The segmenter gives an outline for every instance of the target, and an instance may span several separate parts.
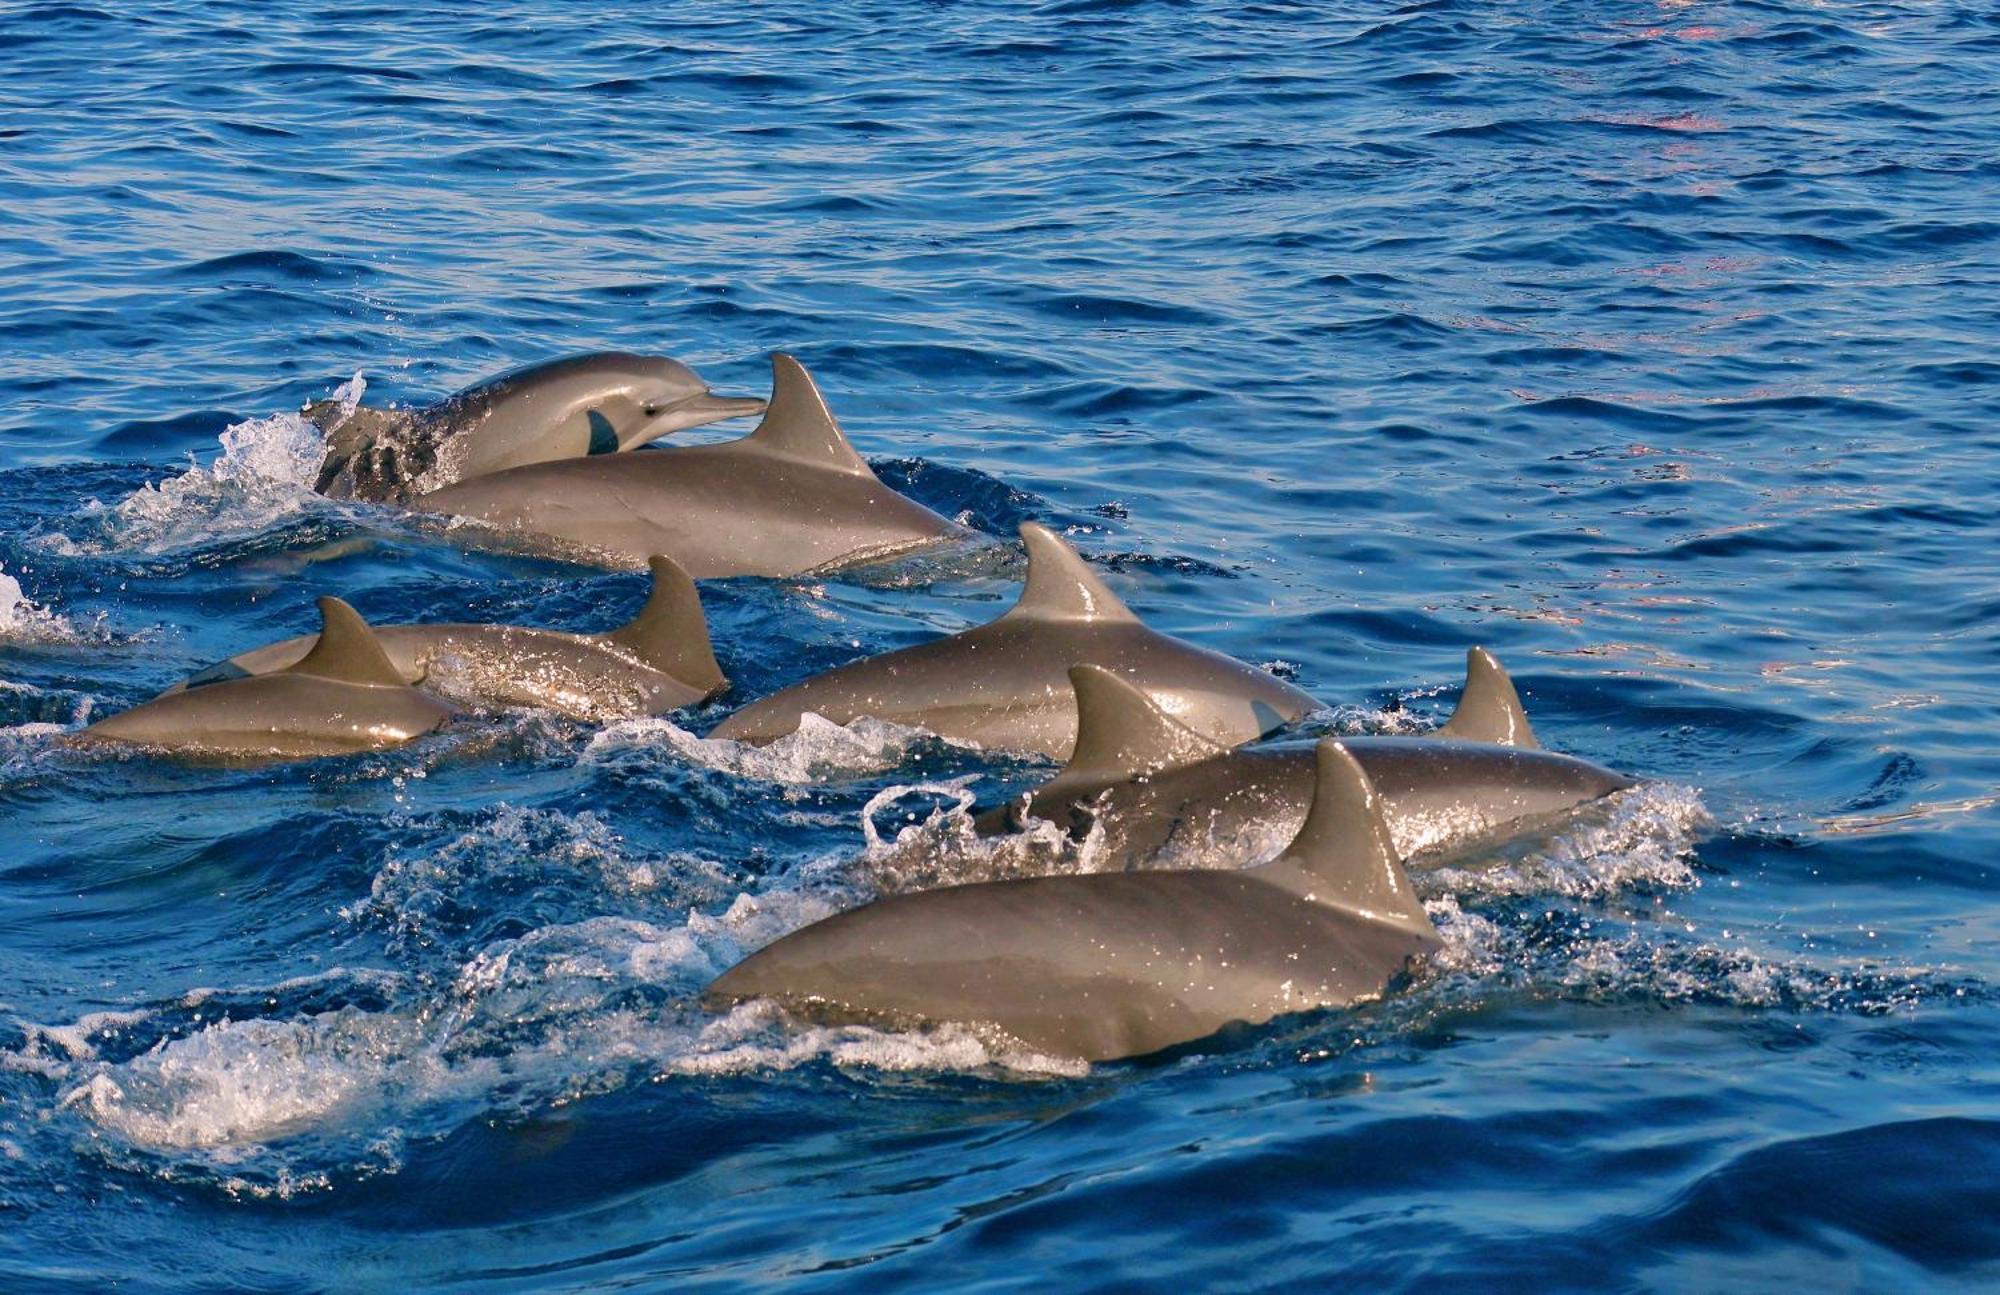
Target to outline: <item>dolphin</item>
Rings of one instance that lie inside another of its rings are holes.
[[[419,496],[414,506],[523,532],[572,556],[614,567],[635,566],[654,553],[668,553],[698,580],[745,575],[790,577],[897,554],[969,534],[963,528],[882,485],[848,441],[806,370],[791,355],[773,355],[774,391],[763,421],[750,436],[730,442],[538,463],[474,477]]]
[[[1314,791],[1315,759],[1311,745],[1296,743],[1230,749],[1184,726],[1126,680],[1093,665],[1069,672],[1080,718],[1075,750],[1058,776],[1034,791],[976,818],[975,828],[987,835],[1023,828],[1030,817],[1056,822],[1080,840],[1101,829],[1096,866],[1112,870],[1173,866],[1212,866],[1216,857],[1255,861],[1279,846],[1303,822]],[[1633,784],[1631,780],[1596,764],[1539,748],[1512,680],[1490,652],[1476,646],[1468,651],[1466,681],[1455,714],[1433,737],[1349,737],[1343,742],[1377,789],[1400,856],[1438,847],[1457,848],[1515,833]]]
[[[1142,1056],[1208,1036],[1233,1023],[1261,1024],[1283,1014],[1343,1006],[1379,996],[1411,960],[1443,945],[1400,865],[1378,796],[1352,754],[1337,740],[1317,745],[1312,807],[1296,836],[1275,860],[1248,869],[1077,874],[966,884],[884,898],[793,932],[752,955],[713,982],[703,997],[712,1008],[764,997],[816,1019],[894,1024],[921,1020],[993,1025],[1035,1050],[1096,1061]]]
[[[373,627],[374,635],[402,681],[491,705],[547,708],[589,723],[663,713],[706,700],[728,685],[714,657],[698,594],[690,577],[670,559],[656,554],[651,560],[653,590],[637,616],[620,628],[598,636],[507,625],[449,623]],[[317,640],[309,634],[244,652],[195,674],[168,693],[288,669],[307,655]]]
[[[705,382],[679,360],[602,351],[537,364],[475,385],[430,406],[413,411],[350,409],[334,401],[315,402],[302,413],[327,435],[328,447],[315,489],[332,497],[396,503],[460,480],[537,462],[630,450],[675,431],[763,411],[762,399],[712,396]]]
[[[302,759],[398,746],[437,728],[454,713],[449,705],[407,685],[358,613],[336,597],[318,599],[323,627],[312,649],[288,669],[166,694],[90,725],[70,740],[83,744],[124,743],[157,748],[187,756],[256,763]]]
[[[1209,739],[1228,744],[1250,740],[1318,708],[1315,699],[1267,673],[1152,630],[1140,621],[1069,546],[1040,524],[1026,523],[1019,530],[1028,552],[1027,581],[1015,606],[995,621],[955,635],[848,664],[746,706],[719,725],[710,736],[763,744],[795,731],[805,711],[844,724],[864,715],[889,720],[985,747],[1067,757],[1076,737],[1077,714],[1066,671],[1079,661],[1102,665],[1133,679],[1159,706]]]

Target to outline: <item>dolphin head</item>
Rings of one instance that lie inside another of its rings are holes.
[[[304,414],[328,435],[328,448],[316,489],[333,496],[395,502],[469,478],[542,462],[630,450],[684,428],[761,412],[767,403],[756,398],[716,396],[688,366],[672,358],[597,351],[529,366],[478,384],[420,411],[347,410],[328,401],[309,406]]]
[[[516,381],[538,378],[563,389],[563,397],[585,405],[585,419],[590,431],[589,454],[634,449],[674,432],[725,419],[760,414],[767,406],[760,398],[717,396],[688,366],[673,358],[611,352],[573,357],[515,375]]]

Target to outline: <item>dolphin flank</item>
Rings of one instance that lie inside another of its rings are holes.
[[[1214,865],[1217,858],[1251,863],[1278,848],[1303,822],[1314,790],[1313,747],[1299,742],[1231,749],[1206,739],[1169,716],[1133,684],[1101,668],[1082,666],[1069,672],[1080,715],[1077,745],[1066,767],[1043,786],[975,819],[982,835],[1021,829],[1030,817],[1062,824],[1079,840],[1096,831],[1097,867],[1116,869]],[[1453,718],[1433,736],[1343,738],[1378,791],[1400,856],[1440,847],[1456,848],[1518,832],[1633,784],[1630,779],[1590,762],[1538,748],[1513,683],[1492,654],[1477,646],[1468,652],[1466,682]]]
[[[311,650],[293,665],[277,672],[229,680],[192,690],[171,692],[90,725],[70,740],[79,743],[128,743],[188,756],[251,763],[300,759],[397,746],[440,727],[453,713],[451,706],[405,684],[362,618],[342,600],[325,596],[318,601],[323,627]]]
[[[333,497],[398,503],[464,479],[533,463],[629,450],[678,430],[763,411],[762,399],[712,396],[705,382],[679,360],[617,352],[576,355],[527,367],[476,385],[425,408],[412,411],[352,409],[327,401],[309,405],[303,414],[327,435],[328,446],[315,489]]]
[[[653,591],[635,618],[619,629],[598,636],[507,625],[448,623],[373,627],[374,635],[402,680],[483,705],[544,707],[590,723],[661,713],[707,700],[728,685],[715,659],[695,584],[672,560],[656,554],[651,560]],[[288,669],[309,652],[316,640],[310,634],[247,651],[201,671],[168,693]]]
[[[714,981],[704,998],[713,1007],[766,997],[813,1019],[898,1025],[919,1021],[989,1024],[1036,1050],[1097,1061],[1139,1056],[1203,1038],[1232,1023],[1261,1024],[1283,1014],[1343,1006],[1379,996],[1408,963],[1442,944],[1400,866],[1379,800],[1360,766],[1339,741],[1317,745],[1312,808],[1295,838],[1276,860],[1246,870],[1078,874],[961,885],[885,898],[794,932],[757,952]]]
[[[1096,664],[1128,678],[1166,712],[1208,740],[1230,745],[1257,737],[1318,708],[1311,696],[1267,673],[1145,627],[1070,547],[1043,526],[1027,522],[1019,530],[1028,552],[1027,581],[1015,606],[995,621],[955,635],[848,664],[746,706],[720,724],[710,736],[762,743],[792,733],[808,710],[842,725],[864,715],[889,720],[985,747],[1067,757],[1076,737],[1077,712],[1067,673],[1075,663]]]
[[[761,425],[750,435],[735,441],[538,463],[473,477],[416,498],[414,506],[485,523],[515,533],[530,544],[612,567],[636,566],[654,553],[668,554],[698,580],[746,575],[786,578],[901,553],[969,534],[966,530],[883,485],[849,443],[811,378],[794,358],[781,353],[773,355],[773,394]]]

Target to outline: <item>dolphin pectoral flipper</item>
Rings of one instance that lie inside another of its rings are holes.
[[[1046,527],[1033,522],[1021,524],[1019,532],[1028,552],[1028,572],[1020,599],[1001,619],[1029,619],[1096,622],[1135,621],[1139,620],[1074,550]]]
[[[392,663],[364,619],[349,605],[340,599],[329,596],[318,598],[317,605],[322,617],[322,628],[316,643],[304,657],[281,673],[309,675],[348,683],[407,687],[405,680]]]
[[[1080,665],[1068,671],[1078,708],[1077,737],[1073,753],[1059,776],[1097,779],[1139,777],[1203,760],[1230,748],[1195,732],[1165,712],[1145,692],[1111,671],[1095,665]]]
[[[773,391],[762,422],[740,445],[840,473],[874,479],[873,472],[845,436],[812,378],[798,361],[787,353],[779,352],[772,355]]]
[[[1540,749],[1517,691],[1508,674],[1493,655],[1483,647],[1468,649],[1466,680],[1457,706],[1450,720],[1438,730],[1437,736],[1494,743],[1529,749]]]
[[[728,682],[717,662],[696,586],[684,568],[665,555],[654,555],[648,560],[653,582],[649,597],[633,620],[604,637],[606,641],[638,658],[642,662],[691,686],[714,692],[726,687]]]
[[[1372,921],[1436,940],[1436,933],[1401,864],[1380,795],[1348,747],[1334,738],[1317,743],[1313,799],[1305,820],[1294,840],[1276,859],[1249,871],[1305,891],[1317,902],[1352,911]]]

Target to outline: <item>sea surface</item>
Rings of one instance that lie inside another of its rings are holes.
[[[612,1289],[1906,1289],[2000,1283],[2000,10],[1987,3],[1221,3],[240,5],[0,3],[0,1289]],[[759,944],[886,889],[1092,865],[1086,847],[969,842],[964,815],[1048,774],[901,729],[820,724],[763,752],[701,737],[735,705],[834,664],[984,621],[1014,597],[1023,519],[1060,528],[1150,623],[1286,675],[1328,704],[1301,732],[1422,732],[1447,713],[1473,643],[1512,667],[1543,742],[1643,777],[1637,789],[1499,851],[1412,867],[1447,949],[1378,1004],[1246,1030],[1145,1063],[1084,1066],[956,1026],[895,1034],[699,1008],[699,988]],[[469,717],[405,750],[249,771],[68,749],[64,735],[234,651],[313,628],[315,596],[338,593],[375,621],[485,618],[596,631],[631,615],[645,579],[496,551],[385,508],[317,499],[318,436],[294,411],[337,392],[412,405],[551,355],[613,347],[681,357],[723,392],[766,392],[772,350],[795,352],[885,480],[992,537],[991,547],[814,581],[703,584],[730,695],[695,711],[597,728],[527,711]]]

